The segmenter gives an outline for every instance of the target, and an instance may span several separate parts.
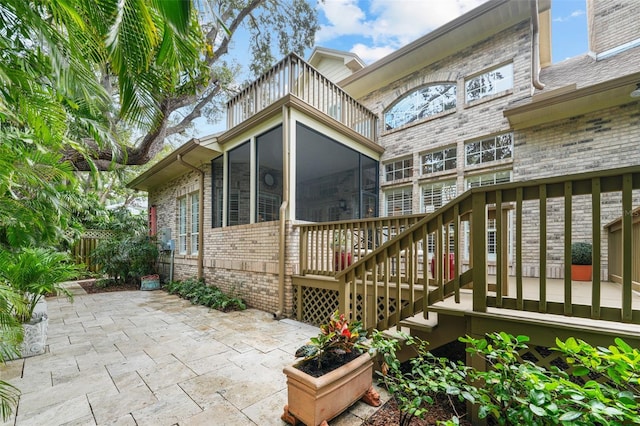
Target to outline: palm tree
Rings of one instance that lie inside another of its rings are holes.
[[[8,359],[13,359],[19,356],[19,349],[23,336],[23,329],[16,316],[10,313],[16,311],[24,314],[25,307],[19,294],[12,288],[4,283],[0,279],[0,363],[4,363]],[[9,417],[17,404],[20,392],[17,388],[4,380],[0,380],[0,416],[5,422]]]
[[[25,248],[16,253],[5,251],[0,251],[0,279],[13,289],[21,298],[25,309],[12,308],[10,312],[16,316],[20,322],[29,322],[36,306],[47,294],[61,294],[66,296],[72,301],[73,295],[62,283],[77,277],[82,270],[79,266],[72,263],[66,253],[57,252],[51,249],[43,248]]]

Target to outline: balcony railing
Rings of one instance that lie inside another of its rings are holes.
[[[377,117],[336,85],[295,54],[290,54],[267,72],[227,102],[227,124],[229,129],[236,126],[274,103],[289,94],[295,96],[316,109],[331,117],[370,140],[375,140]]]

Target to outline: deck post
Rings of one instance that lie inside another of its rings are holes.
[[[473,266],[472,270],[473,292],[473,310],[476,312],[486,312],[487,304],[486,300],[487,292],[487,265],[486,260],[487,256],[486,235],[486,192],[474,192],[472,196],[471,233],[471,245],[473,248]]]

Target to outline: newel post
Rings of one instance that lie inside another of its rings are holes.
[[[478,192],[472,194],[471,231],[472,261],[473,301],[473,310],[476,312],[486,312],[487,282],[487,237],[486,224],[487,220],[486,201],[486,192]]]

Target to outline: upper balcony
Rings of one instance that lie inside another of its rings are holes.
[[[298,56],[292,53],[286,57],[267,72],[227,102],[227,125],[229,129],[233,128],[287,95],[293,95],[319,111],[334,119],[372,141],[376,141],[377,116],[362,105]]]

